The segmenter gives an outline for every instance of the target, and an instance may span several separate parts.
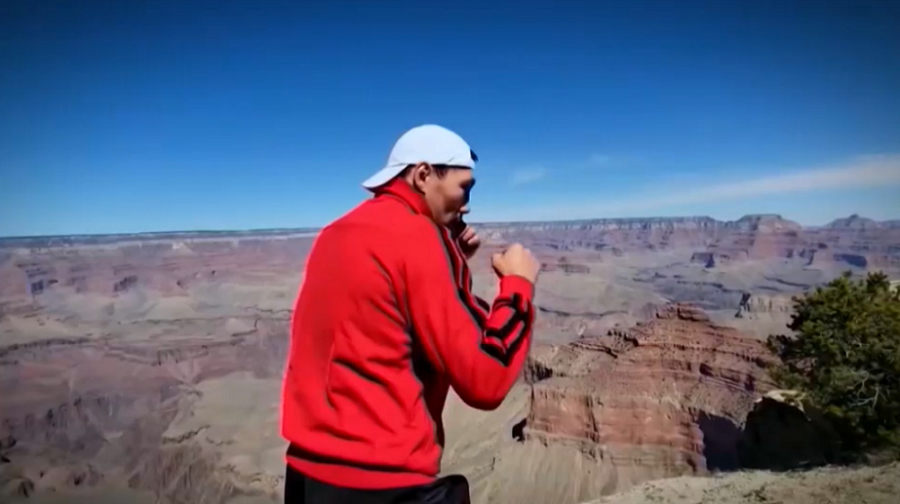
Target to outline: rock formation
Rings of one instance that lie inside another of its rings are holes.
[[[285,353],[287,322],[285,318],[248,321],[252,331],[220,340],[192,338],[167,345],[81,339],[46,341],[3,347],[0,353],[0,397],[4,397],[0,417],[0,488],[0,500],[38,493],[107,485],[125,485],[132,490],[154,492],[170,503],[219,503],[241,494],[271,494],[277,491],[280,466],[283,450],[277,431],[277,381]],[[227,397],[205,411],[203,405],[217,397]],[[225,319],[220,328],[236,325]],[[243,404],[243,411],[234,411],[234,404]],[[260,440],[269,437],[268,445]]]
[[[591,272],[587,262],[600,261],[604,255],[618,257],[635,252],[686,250],[690,261],[712,268],[743,260],[789,259],[804,264],[838,264],[843,267],[900,267],[900,226],[891,221],[877,222],[854,215],[820,228],[805,228],[778,215],[749,215],[735,221],[722,222],[708,217],[617,219],[532,223],[491,223],[477,224],[487,243],[486,250],[498,250],[506,243],[521,241],[547,259],[547,269],[561,268],[580,275]],[[282,268],[302,269],[302,260],[312,243],[314,229],[243,232],[201,233],[154,233],[131,235],[17,238],[0,238],[0,303],[9,303],[10,298],[26,299],[55,290],[117,294],[141,287],[164,293],[180,293],[209,278],[228,274],[238,267],[246,270]],[[565,252],[570,261],[563,267],[556,254]],[[484,263],[475,268],[490,271]]]
[[[571,504],[629,487],[649,479],[735,467],[741,426],[756,397],[772,386],[764,375],[767,358],[759,342],[742,336],[771,318],[773,328],[783,333],[784,296],[820,284],[851,264],[900,266],[900,224],[851,219],[823,228],[801,228],[778,216],[750,216],[731,223],[707,218],[608,219],[549,223],[492,223],[477,225],[486,245],[471,263],[476,291],[489,298],[497,283],[490,266],[490,254],[517,240],[532,248],[546,266],[536,296],[536,341],[525,377],[500,409],[479,414],[452,399],[445,417],[449,443],[445,468],[469,476],[475,503],[548,502]],[[0,238],[0,499],[87,488],[124,488],[128,492],[109,501],[137,501],[134,492],[147,492],[149,502],[221,503],[234,497],[277,501],[283,450],[277,429],[277,401],[291,304],[315,230]],[[721,322],[742,326],[742,333],[713,323],[697,307],[668,301],[698,302]]]
[[[895,245],[900,242],[900,226],[894,221],[877,222],[854,215],[844,219],[839,219],[821,228],[806,228],[777,214],[746,215],[735,221],[719,221],[706,216],[696,217],[633,219],[601,219],[567,222],[541,223],[494,223],[484,224],[493,240],[506,242],[521,241],[539,249],[544,248],[559,251],[589,249],[617,256],[627,252],[690,249],[696,252],[690,260],[710,268],[736,261],[774,259],[791,259],[807,265],[815,263],[836,263],[842,266],[863,268],[870,267],[900,266],[900,250]]]
[[[737,444],[743,422],[759,394],[773,387],[766,375],[766,368],[772,361],[762,344],[731,329],[712,324],[706,314],[690,305],[670,304],[659,309],[654,319],[626,331],[614,330],[604,337],[585,339],[567,345],[537,348],[533,353],[527,377],[533,384],[531,406],[524,430],[525,441],[573,447],[595,461],[619,467],[641,467],[649,475],[659,477],[683,474],[702,474],[712,470],[737,468]]]
[[[496,414],[467,411],[452,394],[445,415],[449,443],[445,463],[446,473],[461,472],[469,476],[473,490],[473,503],[496,504],[511,502],[539,502],[573,504],[624,490],[649,480],[680,475],[698,475],[738,466],[737,446],[743,422],[759,394],[773,387],[764,372],[771,361],[761,343],[734,330],[711,323],[706,314],[695,307],[678,303],[657,307],[649,321],[625,330],[611,330],[605,336],[584,338],[567,344],[534,346],[525,374],[525,383],[516,386]]]
[[[252,271],[287,269],[302,270],[302,261],[312,243],[312,237],[306,233],[263,240],[259,238],[227,239],[187,238],[170,242],[129,237],[114,246],[88,244],[72,249],[14,247],[15,239],[0,240],[0,247],[10,251],[4,264],[0,264],[0,300],[28,296],[34,298],[55,289],[68,293],[93,293],[107,295],[116,295],[140,287],[164,294],[178,294],[205,280]]]
[[[787,220],[778,215],[747,215],[737,221],[724,223],[716,239],[708,248],[715,256],[733,260],[776,258],[788,258],[793,257],[795,251],[803,246],[802,227],[795,222]]]

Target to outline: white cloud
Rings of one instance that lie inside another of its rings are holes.
[[[831,190],[878,188],[900,186],[900,154],[859,157],[850,162],[834,166],[802,169],[779,174],[706,185],[679,184],[675,187],[670,186],[644,191],[639,191],[597,204],[597,199],[544,208],[531,207],[528,216],[518,215],[523,219],[565,219],[646,214],[678,206],[750,199],[763,196]]]
[[[648,162],[647,157],[643,155],[627,154],[619,154],[613,155],[601,153],[593,153],[575,167],[581,169],[585,169],[592,170],[613,168],[618,169],[639,165],[644,165]]]
[[[546,174],[546,170],[540,166],[536,168],[522,169],[513,173],[510,182],[513,185],[521,185],[535,182],[544,178]]]
[[[655,195],[634,202],[641,207],[656,207],[707,202],[776,194],[835,189],[882,187],[889,185],[900,184],[900,155],[862,157],[850,163],[837,167],[808,169],[770,176],[698,187]]]

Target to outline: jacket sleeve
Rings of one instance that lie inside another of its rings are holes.
[[[531,282],[520,276],[506,276],[500,279],[499,292],[491,306],[471,293],[471,275],[461,252],[446,230],[433,224],[428,230],[416,234],[416,250],[405,263],[406,291],[411,326],[432,365],[450,379],[450,384],[465,403],[477,409],[492,410],[500,405],[521,372],[531,343],[534,314],[532,304],[534,289]]]

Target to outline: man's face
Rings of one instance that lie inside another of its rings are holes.
[[[453,229],[463,224],[463,216],[469,212],[469,200],[470,192],[475,183],[471,169],[460,167],[449,167],[443,177],[439,177],[432,168],[426,165],[427,169],[421,178],[419,186],[432,213],[433,218],[437,223]]]

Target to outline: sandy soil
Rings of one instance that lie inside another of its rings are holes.
[[[233,483],[238,487],[265,492],[278,488],[282,483],[285,443],[278,430],[280,419],[280,381],[255,378],[251,373],[241,372],[202,382],[193,389],[196,394],[189,395],[180,406],[178,414],[163,435],[163,442],[192,436],[217,462],[222,471],[232,476]]]
[[[44,493],[29,497],[9,497],[8,504],[133,504],[157,504],[156,496],[152,492],[130,489],[124,486],[117,485],[102,489],[92,488],[80,490],[68,490],[57,493]]]
[[[628,491],[591,501],[586,501],[582,504],[865,504],[895,504],[900,493],[900,464],[895,463],[889,466],[857,469],[830,468],[798,473],[742,472],[705,478],[685,477],[647,482]],[[126,502],[133,504],[156,504],[155,496],[151,493],[119,487],[102,489],[90,489],[38,495],[31,498],[12,498],[9,504],[115,504]],[[247,496],[238,496],[224,504],[276,504],[281,498]],[[503,501],[542,504],[556,504],[555,500],[541,500],[525,495],[520,499]],[[475,496],[475,503],[482,502]]]
[[[806,472],[776,473],[760,471],[734,473],[705,478],[684,477],[661,480],[645,483],[626,492],[594,501],[589,504],[749,504],[763,503],[772,504],[895,504],[900,496],[900,462],[885,466],[853,469],[843,468],[825,468]]]

